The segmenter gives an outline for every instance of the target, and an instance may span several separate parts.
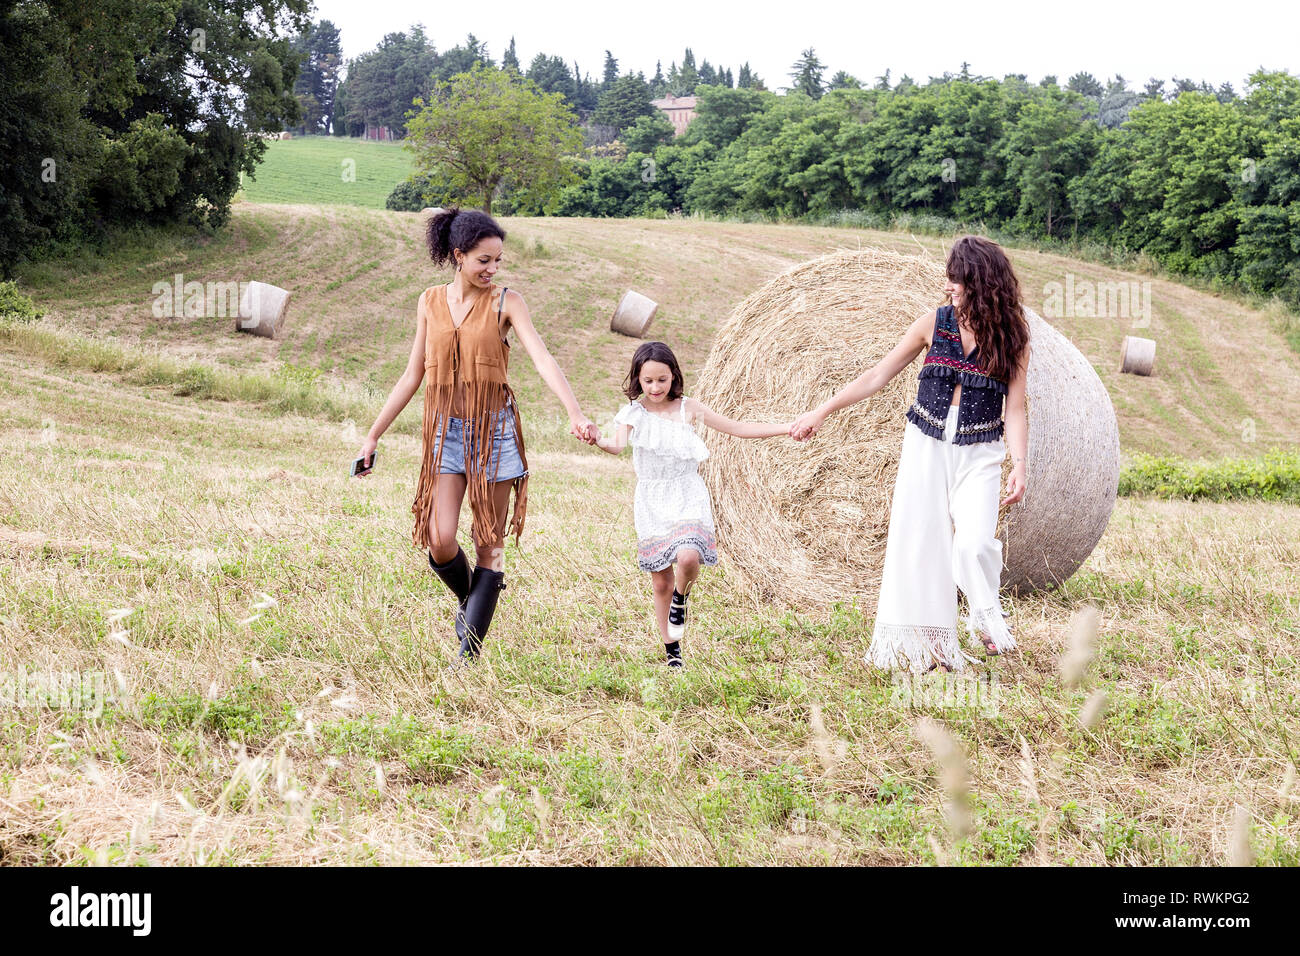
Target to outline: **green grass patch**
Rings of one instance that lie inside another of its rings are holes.
[[[309,136],[280,141],[272,141],[254,176],[244,176],[242,187],[245,198],[251,202],[339,205],[351,205],[382,210],[391,191],[413,173],[412,157],[400,144],[339,137]]]
[[[1300,503],[1300,452],[1274,448],[1258,458],[1239,458],[1214,461],[1190,461],[1175,456],[1165,457],[1137,454],[1120,474],[1119,495],[1144,496],[1174,499],[1223,501],[1236,499],[1271,500]]]

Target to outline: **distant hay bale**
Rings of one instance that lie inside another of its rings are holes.
[[[658,306],[656,302],[645,295],[629,290],[621,299],[612,315],[610,327],[612,331],[636,338],[643,338],[657,311]]]
[[[421,210],[421,220],[426,220],[442,212],[443,211],[442,207],[426,207]]]
[[[1147,376],[1151,375],[1153,369],[1156,347],[1155,341],[1150,339],[1132,336],[1127,336],[1123,339],[1121,358],[1121,372]]]
[[[871,399],[833,415],[813,439],[801,445],[787,439],[747,440],[711,434],[711,456],[701,468],[711,492],[718,534],[731,567],[757,598],[806,608],[857,597],[874,609],[888,529],[889,511],[908,408],[917,394],[918,359]],[[719,329],[696,394],[721,414],[753,420],[786,421],[818,404],[885,355],[918,314],[934,311],[944,283],[944,265],[932,258],[868,249],[828,255],[804,264],[769,282],[739,305]],[[1023,590],[1065,581],[1087,557],[1106,527],[1115,500],[1119,469],[1118,428],[1109,398],[1091,365],[1067,340],[1027,308],[1032,347],[1027,384],[1030,436],[1027,467],[1028,491],[1021,502],[1004,510],[998,533],[1004,543],[1003,585]]]
[[[279,287],[257,281],[248,282],[240,300],[239,315],[236,321],[236,331],[241,331],[264,337],[275,338],[283,325],[291,293]]]
[[[292,139],[292,133],[287,131],[283,131],[278,134],[278,140],[288,140]]]

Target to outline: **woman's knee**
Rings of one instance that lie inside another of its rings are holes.
[[[954,563],[968,563],[972,562],[985,563],[992,560],[1000,561],[1001,555],[1001,542],[995,537],[978,536],[973,534],[957,534],[953,540],[952,551]]]
[[[430,537],[432,544],[430,551],[434,561],[439,564],[444,564],[453,559],[460,548],[456,535],[456,529],[454,525],[435,534],[434,525],[430,524]]]
[[[670,594],[674,587],[674,581],[670,569],[666,569],[667,573],[662,572],[652,573],[652,587],[655,594],[660,595],[666,595]]]
[[[680,570],[686,573],[691,573],[699,569],[701,558],[699,552],[694,549],[687,549],[679,550],[676,558],[676,562]]]

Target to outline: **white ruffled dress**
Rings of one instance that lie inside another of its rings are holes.
[[[633,463],[638,478],[634,498],[634,518],[638,541],[638,565],[644,572],[658,571],[671,566],[681,548],[693,548],[699,553],[702,565],[715,565],[717,561],[716,539],[708,491],[698,471],[698,464],[710,456],[707,447],[686,418],[683,398],[679,421],[648,412],[639,401],[630,402],[619,411],[613,422],[631,426],[629,442],[633,447]]]

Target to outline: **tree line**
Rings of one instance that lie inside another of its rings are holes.
[[[225,222],[242,172],[253,172],[266,146],[258,134],[271,134],[299,121],[294,89],[298,61],[291,39],[311,28],[308,0],[0,0],[0,222],[0,271],[9,276],[16,262],[143,225],[191,223],[214,229]]]

